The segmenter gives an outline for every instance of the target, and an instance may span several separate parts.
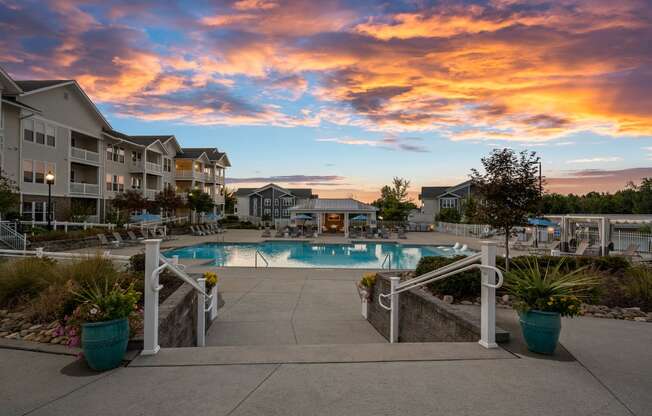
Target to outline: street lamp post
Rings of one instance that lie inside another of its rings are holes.
[[[48,231],[52,230],[52,223],[51,225],[52,217],[51,188],[54,183],[55,175],[50,171],[48,171],[45,177],[48,188],[48,192],[47,215],[47,227]]]

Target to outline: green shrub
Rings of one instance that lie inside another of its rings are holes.
[[[68,240],[81,239],[95,236],[99,233],[105,233],[107,229],[97,228],[91,228],[84,230],[71,230],[67,233],[63,230],[58,229],[58,230],[47,231],[45,228],[35,227],[32,230],[32,235],[28,236],[29,242],[40,242],[49,241]]]
[[[631,267],[631,263],[624,256],[602,256],[598,257],[588,256],[573,256],[569,257],[555,256],[518,256],[510,260],[510,265],[524,267],[533,262],[537,262],[540,267],[555,267],[560,264],[560,272],[569,272],[584,267],[595,271],[612,273],[622,275]],[[498,267],[504,270],[504,257],[497,257],[496,262]]]
[[[111,260],[98,255],[87,259],[79,260],[67,263],[63,263],[59,264],[59,274],[65,276],[65,280],[71,280],[79,285],[86,285],[96,281],[107,281],[113,284],[121,280],[125,274],[119,270]]]
[[[62,279],[59,273],[56,272],[56,262],[50,259],[44,258],[25,258],[21,259],[8,261],[0,264],[0,305],[11,307],[16,306],[23,302],[31,299],[48,286],[54,283],[60,283]]]
[[[70,280],[62,284],[59,282],[51,284],[36,295],[36,296],[28,305],[27,311],[29,319],[33,322],[50,322],[53,320],[62,320],[66,315],[70,315],[75,308],[77,304],[71,291],[75,286],[74,282]]]
[[[459,211],[455,208],[443,208],[436,216],[435,221],[447,222],[452,223],[460,223],[461,219],[461,215]]]
[[[633,267],[626,273],[624,281],[623,290],[626,297],[627,305],[619,305],[622,306],[637,306],[646,311],[652,311],[652,269],[646,266],[639,266]]]
[[[140,253],[134,255],[130,257],[129,262],[129,268],[131,272],[138,273],[144,273],[145,269],[145,255],[144,253]]]
[[[428,284],[427,287],[433,294],[440,295],[452,295],[456,300],[467,299],[474,299],[480,295],[481,284],[480,279],[480,270],[470,270],[433,283]],[[442,267],[464,258],[464,256],[460,256],[452,258],[426,256],[421,258],[415,271],[416,276],[423,274]]]

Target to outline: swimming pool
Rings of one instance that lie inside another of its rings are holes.
[[[430,256],[452,257],[458,255],[470,255],[471,251],[456,250],[449,246],[436,246],[401,244],[385,242],[366,242],[347,244],[317,244],[300,241],[267,241],[258,243],[206,243],[165,251],[166,256],[178,255],[180,259],[207,259],[206,264],[221,267],[237,266],[244,267],[254,267],[256,251],[260,252],[269,263],[269,267],[320,268],[362,268],[379,269],[389,253],[391,257],[391,269],[414,269],[421,257]],[[264,265],[263,261],[258,258],[259,266]]]

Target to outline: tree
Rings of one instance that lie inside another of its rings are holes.
[[[171,187],[167,186],[160,192],[155,195],[154,206],[161,210],[161,214],[165,214],[165,216],[169,216],[171,214],[175,214],[177,209],[183,206],[184,202],[180,196],[176,194],[175,190]]]
[[[237,203],[237,199],[235,195],[235,191],[233,189],[226,187],[224,187],[222,191],[225,198],[225,213],[232,213],[235,211],[235,207]]]
[[[442,208],[435,218],[435,221],[447,222],[452,223],[459,223],[461,220],[461,216],[459,212],[456,208]]]
[[[462,207],[463,211],[462,222],[471,224],[480,223],[479,219],[478,204],[474,197],[470,196],[463,204]]]
[[[141,211],[149,208],[151,204],[143,196],[140,191],[134,190],[128,190],[122,193],[118,193],[112,201],[112,205],[115,209],[122,210],[126,210],[130,212]]]
[[[19,199],[18,188],[14,181],[6,177],[2,171],[0,171],[0,214],[4,215],[13,209],[15,209],[19,202],[20,198]]]
[[[541,197],[538,179],[538,163],[540,159],[535,152],[522,151],[518,155],[511,149],[493,150],[489,157],[482,158],[484,173],[472,168],[471,179],[481,199],[478,210],[482,221],[496,228],[503,230],[505,234],[505,241],[506,257],[505,266],[509,271],[509,238],[513,227],[526,225],[529,214],[536,211]]]
[[[416,209],[416,205],[408,198],[408,190],[411,182],[406,179],[398,177],[394,177],[391,185],[386,185],[381,188],[381,197],[371,204],[380,209],[380,215],[384,220],[403,221],[407,218],[410,210]]]
[[[194,211],[198,213],[206,213],[212,211],[214,204],[213,200],[210,195],[204,192],[197,190],[188,193],[188,207]]]

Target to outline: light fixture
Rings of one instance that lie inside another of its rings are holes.
[[[50,184],[54,183],[55,175],[50,171],[49,170],[45,176],[46,182]]]

